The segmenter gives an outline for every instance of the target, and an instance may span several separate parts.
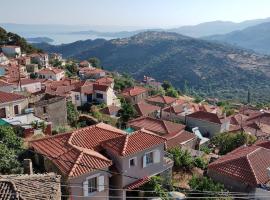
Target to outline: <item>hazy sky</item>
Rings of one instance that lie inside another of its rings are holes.
[[[270,0],[1,0],[0,17],[0,23],[10,22],[15,23],[40,24],[65,24],[76,25],[80,24],[95,25],[106,25],[152,27],[169,27],[183,25],[195,24],[208,21],[221,20],[238,22],[249,19],[263,18],[270,17]]]

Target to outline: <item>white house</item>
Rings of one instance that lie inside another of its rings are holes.
[[[30,55],[31,59],[31,62],[35,64],[39,64],[40,66],[47,67],[49,66],[49,58],[48,54],[44,53],[35,53]]]
[[[9,59],[2,53],[0,53],[0,65],[8,65],[9,63]]]
[[[11,45],[5,45],[1,47],[2,51],[5,55],[13,57],[17,57],[21,56],[21,48],[19,46]]]
[[[56,68],[45,68],[37,72],[38,77],[44,79],[48,79],[56,81],[58,81],[65,77],[65,73],[64,70]]]

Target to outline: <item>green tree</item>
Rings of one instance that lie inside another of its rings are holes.
[[[121,104],[121,108],[118,113],[120,117],[120,119],[124,126],[130,119],[135,118],[137,114],[135,109],[134,108],[129,102],[123,101]]]
[[[179,96],[178,91],[174,88],[173,87],[168,89],[167,89],[165,93],[166,96],[168,96],[176,98]]]
[[[78,71],[78,70],[77,66],[73,63],[70,63],[66,65],[66,70],[72,75],[76,75]]]
[[[101,64],[100,60],[98,58],[94,57],[93,57],[88,60],[91,65],[96,68],[100,68]]]
[[[191,193],[187,196],[192,197],[201,197],[204,199],[209,200],[214,198],[212,197],[218,197],[215,199],[223,200],[221,199],[225,199],[227,200],[231,199],[229,196],[225,197],[224,198],[226,190],[224,189],[224,185],[221,184],[213,181],[213,180],[207,177],[201,177],[193,176],[191,180],[189,181],[189,185],[193,191],[194,190],[195,190],[194,193]],[[206,192],[205,194],[201,193],[204,191],[212,191],[210,192]],[[220,195],[220,192],[222,192],[222,195]],[[198,192],[196,195],[196,191]],[[205,197],[210,197],[208,198]]]
[[[135,84],[135,82],[133,78],[127,74],[123,74],[122,76],[115,76],[114,79],[114,90],[121,91],[126,88],[133,87]]]
[[[170,149],[169,152],[171,154],[174,161],[174,164],[176,168],[181,169],[189,170],[194,167],[193,157],[191,155],[187,150],[183,150],[179,148],[172,148],[174,149]]]
[[[70,101],[68,101],[67,104],[67,117],[68,121],[71,126],[76,126],[79,118],[79,113],[75,105]]]
[[[250,135],[244,132],[240,132],[236,133],[222,133],[218,134],[211,139],[211,144],[215,145],[219,150],[219,154],[223,155],[228,153],[241,146],[247,144],[252,144],[256,141],[256,137],[252,135]]]
[[[20,162],[18,160],[19,156],[22,154],[23,150],[23,143],[22,139],[17,136],[13,128],[9,126],[0,126],[0,158],[0,173],[3,174],[17,173],[21,173],[22,170]]]

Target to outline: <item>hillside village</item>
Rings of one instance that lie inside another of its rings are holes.
[[[257,108],[250,105],[232,103],[215,99],[204,99],[188,96],[174,88],[167,80],[160,82],[146,75],[139,80],[135,80],[126,74],[104,70],[96,57],[79,61],[63,59],[61,54],[40,52],[25,53],[19,45],[2,45],[0,56],[0,154],[3,159],[0,164],[0,199],[131,199],[137,197],[148,199],[180,199],[205,196],[220,199],[246,198],[263,199],[263,196],[269,196],[270,167],[270,111],[266,108]]]

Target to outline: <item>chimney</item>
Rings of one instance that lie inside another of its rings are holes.
[[[270,178],[270,167],[268,167],[267,169],[267,173],[269,180]]]
[[[31,159],[24,159],[23,162],[24,174],[27,174],[32,175],[33,173],[33,168]]]

